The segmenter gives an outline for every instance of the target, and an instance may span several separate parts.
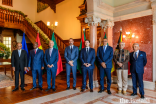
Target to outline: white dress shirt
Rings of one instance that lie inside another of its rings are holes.
[[[87,53],[87,48],[88,48],[88,53],[90,48],[91,47],[87,47],[86,46],[86,51]]]

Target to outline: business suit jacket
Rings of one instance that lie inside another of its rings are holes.
[[[15,67],[15,71],[21,69],[19,70],[23,70],[24,72],[24,67],[27,67],[27,62],[28,64],[27,59],[27,52],[25,50],[21,50],[21,54],[19,58],[18,50],[14,50],[12,53],[11,59],[12,67]]]
[[[124,69],[128,70],[128,64],[130,57],[129,59],[130,54],[129,56],[129,51],[124,49],[122,51],[124,51],[124,56],[122,56],[122,52],[121,53],[120,49],[117,49],[114,53],[113,60],[114,58],[115,66],[117,70],[121,68],[120,67],[117,63],[118,62],[122,63],[123,65],[122,69]],[[119,61],[120,60],[121,60],[122,57],[124,59],[123,62]],[[121,57],[119,56],[117,55],[121,54]],[[119,58],[119,60],[117,60],[118,56]]]
[[[14,50],[12,53],[11,59],[12,67],[15,67],[15,89],[18,88],[19,84],[19,74],[20,72],[21,84],[21,88],[24,88],[24,67],[27,67],[27,52],[25,50],[21,50],[21,53],[19,58],[18,50]]]
[[[29,68],[30,66],[32,70],[41,70],[41,67],[44,67],[44,54],[43,50],[39,49],[37,50],[36,55],[34,49],[30,51],[29,59],[28,66]]]
[[[70,46],[69,46],[65,48],[64,57],[66,60],[66,65],[70,65],[67,63],[72,60],[74,61],[73,64],[75,66],[77,66],[77,61],[79,53],[78,47],[77,47],[73,45],[72,54],[71,51]]]
[[[47,69],[52,69],[57,70],[58,54],[58,50],[54,48],[53,49],[51,55],[51,56],[50,58],[49,50],[48,48],[45,52],[44,59],[44,61],[46,65],[46,69],[49,70]],[[51,65],[53,64],[55,66],[51,68],[47,67],[48,64]]]
[[[86,68],[85,66],[84,63],[89,63],[92,65],[88,67],[87,68],[92,69],[96,68],[95,67],[94,65],[95,59],[95,50],[93,48],[89,48],[88,56],[87,58],[86,48],[83,48],[80,53],[80,59],[82,63],[81,69],[82,68]]]
[[[146,65],[147,61],[146,57],[146,53],[142,51],[139,51],[137,60],[135,60],[134,55],[133,57],[134,52],[131,52],[130,55],[130,65],[131,63],[130,68],[130,72],[132,73],[136,73],[134,72],[138,73],[142,73],[143,75],[144,71],[144,66]]]
[[[107,47],[104,54],[103,46],[100,46],[97,51],[97,59],[99,63],[98,67],[101,68],[102,68],[101,63],[104,62],[105,62],[106,66],[106,68],[112,68],[112,64],[113,54],[113,48],[107,45]]]

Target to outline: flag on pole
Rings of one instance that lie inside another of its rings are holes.
[[[37,33],[36,41],[38,44],[38,48],[42,50],[42,47],[39,36],[39,33]]]
[[[29,55],[27,46],[25,38],[25,33],[23,33],[23,36],[21,44],[22,42],[22,49],[26,51],[27,53],[27,58],[29,58]],[[27,70],[23,73],[25,74],[29,71],[28,67]]]
[[[61,72],[63,71],[62,61],[59,51],[58,52],[59,58],[57,64],[57,71],[56,75],[57,75]],[[54,33],[53,31],[52,38],[51,40],[55,43],[54,44],[53,48],[58,49],[58,48],[55,38]]]
[[[112,61],[112,66],[111,73],[115,71],[115,68],[113,60]],[[106,32],[104,38],[105,39],[107,39]],[[109,46],[108,42],[107,45]]]
[[[82,35],[81,42],[79,48],[79,55],[81,50],[83,48],[85,48],[85,41],[86,39],[85,34],[85,30]],[[79,58],[78,57],[77,64],[77,68],[80,72],[81,73],[82,73],[81,68],[81,62]]]

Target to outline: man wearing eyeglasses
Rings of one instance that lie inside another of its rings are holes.
[[[110,94],[111,94],[110,88],[111,84],[111,70],[112,66],[113,52],[113,48],[107,45],[108,44],[108,40],[104,38],[103,41],[103,46],[99,47],[97,51],[97,59],[99,63],[98,67],[100,72],[100,83],[101,87],[99,93],[102,93],[104,90],[104,77],[106,74],[107,78],[107,93]]]

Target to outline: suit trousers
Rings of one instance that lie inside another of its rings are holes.
[[[82,89],[85,89],[86,87],[86,81],[87,73],[88,71],[89,81],[89,85],[90,89],[93,89],[93,69],[86,68],[82,68],[83,79],[82,84]]]
[[[134,72],[136,73],[131,73],[132,77],[133,89],[133,93],[137,93],[137,82],[139,85],[139,93],[142,95],[144,95],[144,90],[143,77],[143,73],[138,73]]]
[[[100,81],[101,89],[104,90],[104,78],[106,74],[107,77],[107,90],[110,90],[111,82],[111,68],[102,68],[102,67],[98,70],[100,70]]]
[[[118,90],[121,90],[126,91],[127,89],[128,73],[128,70],[121,69],[118,69],[116,70],[117,74],[117,80]]]
[[[73,87],[76,87],[76,83],[77,69],[77,65],[73,66],[71,66],[68,64],[66,64],[66,70],[67,80],[66,78],[67,82],[67,87],[70,87],[70,76],[71,70],[72,68],[73,78]]]
[[[33,68],[32,72],[33,80],[33,85],[34,89],[37,85],[36,86],[36,82],[37,72],[38,74],[38,83],[39,87],[42,87],[43,82],[42,79],[42,70],[40,69],[34,70]]]
[[[52,69],[47,69],[47,79],[48,89],[50,89],[51,87],[51,79],[52,77],[52,89],[55,89],[55,81],[57,69],[56,70]]]
[[[17,71],[15,67],[15,73],[14,71],[15,75],[15,88],[18,88],[19,84],[19,74],[20,72],[21,84],[21,88],[24,88],[24,67],[23,70],[19,69]]]

